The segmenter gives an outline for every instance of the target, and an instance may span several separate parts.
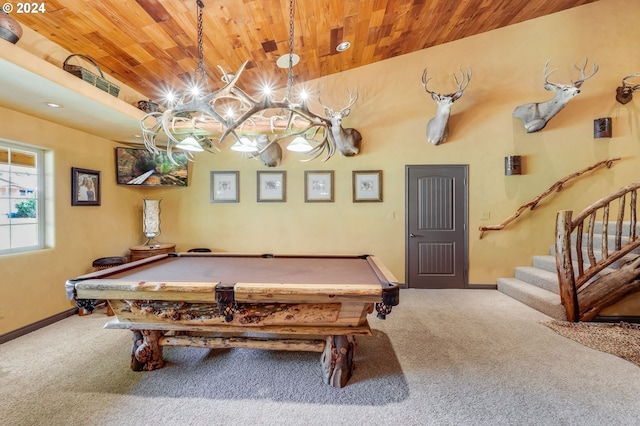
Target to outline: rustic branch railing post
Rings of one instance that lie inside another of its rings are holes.
[[[567,210],[563,210],[557,213],[555,242],[556,248],[556,265],[558,273],[560,298],[565,308],[568,321],[576,322],[578,319],[578,305],[573,266],[571,256],[572,211]]]
[[[595,202],[573,217],[573,212],[565,210],[558,212],[556,222],[556,264],[558,276],[560,297],[569,321],[590,321],[597,317],[601,310],[620,301],[627,296],[640,290],[640,257],[637,253],[640,243],[636,230],[637,226],[637,192],[640,187],[640,181],[626,186]],[[597,221],[603,226],[599,234],[602,238],[601,253],[594,251],[594,236]],[[610,206],[618,199],[615,231],[610,225]],[[629,236],[622,236],[627,210],[629,214]],[[575,263],[578,268],[575,274],[572,244],[572,235],[575,230]],[[613,251],[607,241],[611,232],[615,232],[613,236]],[[622,265],[604,273],[601,273],[615,263]],[[630,194],[628,211],[626,204],[627,194]],[[583,255],[583,249],[586,253],[586,260]],[[583,236],[586,232],[586,242]]]
[[[603,260],[609,258],[608,241],[608,237],[609,215],[609,209],[610,204],[608,204],[603,208],[602,227],[602,236],[601,234],[602,242],[602,246],[601,251]]]
[[[616,222],[615,241],[615,251],[621,250],[622,245],[622,238],[623,224],[625,213],[625,206],[626,194],[623,194],[619,199],[618,213],[618,217]]]

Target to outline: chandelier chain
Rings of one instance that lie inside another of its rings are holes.
[[[198,55],[198,64],[194,72],[192,79],[192,83],[195,85],[202,85],[205,92],[209,92],[211,90],[208,77],[204,60],[203,45],[203,11],[204,5],[201,0],[195,0],[198,8],[197,21],[197,33]],[[200,74],[200,78],[198,78],[198,74]]]
[[[202,62],[203,60],[203,8],[204,6],[201,0],[197,0],[198,11],[197,22],[197,39],[198,47],[199,61]]]
[[[294,0],[290,0],[289,5],[289,57],[288,74],[287,81],[286,98],[291,100],[291,93],[294,81],[293,68],[293,58],[294,36]]]

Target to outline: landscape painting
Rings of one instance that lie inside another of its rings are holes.
[[[188,174],[187,159],[185,154],[180,152],[173,153],[173,158],[177,164],[172,163],[164,152],[155,155],[143,148],[136,148],[116,147],[116,166],[117,184],[130,185],[155,186],[187,186],[188,182]]]

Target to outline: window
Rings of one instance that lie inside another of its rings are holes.
[[[44,248],[44,192],[43,151],[36,148],[11,143],[0,139],[0,254],[14,253]]]

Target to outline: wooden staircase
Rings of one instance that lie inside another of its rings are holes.
[[[521,266],[515,268],[515,277],[509,278],[497,278],[497,289],[501,292],[557,320],[566,320],[566,312],[561,300],[559,293],[559,285],[555,262],[555,256],[551,255],[538,255],[533,257],[533,266]]]
[[[497,289],[503,293],[557,320],[567,320],[566,310],[561,301],[558,274],[556,266],[555,245],[550,247],[550,255],[533,255],[532,266],[521,266],[515,268],[515,276],[511,278],[497,278]],[[633,251],[601,272],[599,276],[603,276],[620,268],[625,262],[640,256],[640,249],[634,249]],[[602,223],[595,223],[593,241],[593,247],[602,247]],[[608,247],[615,247],[615,224],[609,224],[608,241]],[[630,227],[628,222],[624,222],[622,239],[623,243],[629,240]],[[586,241],[583,241],[582,247],[583,259],[588,259],[588,250]],[[572,248],[572,258],[577,258],[574,235],[571,240]],[[602,251],[592,250],[597,261],[603,258]],[[637,231],[636,235],[640,235],[640,223],[636,227]],[[574,271],[579,270],[574,260]]]

